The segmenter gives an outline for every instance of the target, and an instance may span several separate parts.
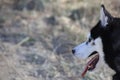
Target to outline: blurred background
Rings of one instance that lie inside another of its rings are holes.
[[[97,23],[99,19],[99,15],[100,7],[102,0],[0,0],[0,80],[106,80],[111,80],[111,76],[114,72],[105,65],[105,66],[99,69],[95,72],[88,72],[85,77],[86,78],[82,79],[80,76],[85,66],[86,62],[77,58],[72,55],[71,50],[73,47],[79,44],[87,38],[85,36],[91,28]],[[103,2],[105,6],[110,13],[115,16],[120,17],[120,0],[106,0]]]

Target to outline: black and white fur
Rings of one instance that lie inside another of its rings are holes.
[[[111,16],[111,14],[105,9],[104,5],[101,5],[100,18],[100,19],[96,25],[91,29],[88,39],[83,43],[75,47],[72,51],[74,55],[80,58],[86,58],[94,52],[98,52],[100,56],[100,60],[102,60],[104,57],[105,62],[107,63],[109,67],[113,69],[116,73],[113,77],[113,80],[120,80],[120,18],[118,18]],[[100,65],[101,65],[98,61],[97,65]]]

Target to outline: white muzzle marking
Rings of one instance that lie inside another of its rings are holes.
[[[91,54],[95,51],[97,51],[99,53],[100,57],[103,56],[103,47],[102,42],[100,37],[94,40],[93,39],[88,42],[88,40],[85,42],[77,46],[73,49],[74,51],[74,55],[82,59],[85,59]]]

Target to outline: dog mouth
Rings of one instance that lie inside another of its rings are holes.
[[[97,64],[99,60],[99,56],[98,52],[94,51],[96,52],[94,52],[87,57],[91,59],[88,59],[88,61],[84,70],[81,75],[83,78],[84,76],[85,75],[87,71],[93,71],[95,69],[96,65]]]

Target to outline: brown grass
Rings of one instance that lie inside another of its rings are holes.
[[[35,8],[40,6],[36,6],[31,10],[26,10],[26,7],[22,9],[24,10],[18,10],[14,9],[14,4],[13,6],[15,0],[10,1],[8,0],[0,0],[0,54],[0,69],[1,71],[0,76],[0,80],[106,80],[111,80],[111,77],[114,72],[105,65],[101,68],[97,70],[94,72],[88,72],[85,77],[86,78],[82,79],[80,76],[85,66],[86,62],[86,61],[78,59],[72,55],[71,50],[74,46],[79,44],[80,43],[86,39],[85,35],[87,34],[91,27],[95,25],[99,18],[100,1],[98,0],[55,0],[57,1],[51,0],[37,0],[42,2],[44,6],[43,9]],[[119,6],[117,3],[120,1],[113,0],[111,1],[111,2],[108,0],[104,1],[105,5],[112,14],[116,16],[119,16]],[[74,19],[70,17],[73,11],[78,11],[78,13],[77,18]],[[27,1],[22,3],[22,0],[19,4],[21,4],[26,3],[25,5],[27,6],[28,1],[30,0],[25,0]]]

